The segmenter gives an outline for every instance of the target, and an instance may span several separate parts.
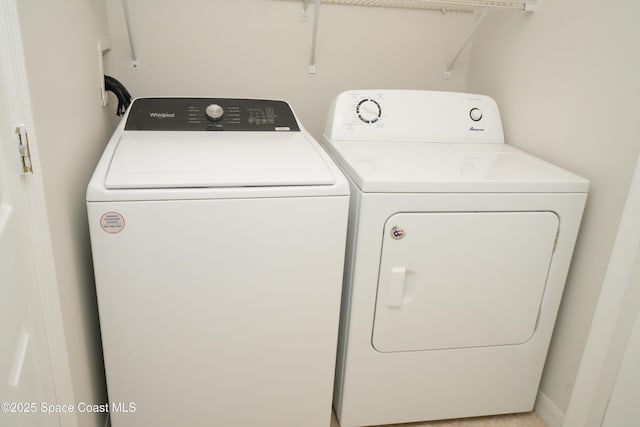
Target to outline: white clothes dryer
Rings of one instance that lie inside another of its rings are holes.
[[[342,427],[365,426],[530,411],[533,407],[587,195],[588,181],[505,144],[498,108],[490,97],[461,93],[390,90],[345,91],[336,98],[329,113],[323,144],[346,173],[352,189],[338,356],[333,404]]]
[[[184,98],[143,98],[135,100],[108,144],[87,189],[87,204],[112,427],[238,426],[251,427],[262,425],[325,427],[329,425],[338,328],[349,193],[348,182],[323,149],[298,122],[287,102],[244,99]]]

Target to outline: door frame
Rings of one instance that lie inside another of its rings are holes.
[[[8,88],[7,96],[12,113],[12,120],[16,123],[25,123],[28,134],[33,173],[23,176],[23,189],[28,208],[27,222],[30,230],[27,237],[30,239],[36,271],[39,296],[38,304],[41,309],[49,354],[49,361],[53,380],[56,402],[60,404],[76,404],[74,393],[61,304],[46,204],[42,171],[37,143],[38,139],[35,130],[30,100],[16,0],[1,0],[0,5],[0,63],[4,68],[3,76],[6,81],[4,87]],[[75,413],[59,413],[59,421],[66,427],[79,427]]]
[[[564,418],[563,426],[569,427],[574,426],[597,427],[601,425],[615,381],[636,317],[640,311],[640,288],[632,281],[633,273],[640,268],[640,156],[639,156],[631,183],[625,207],[621,219],[616,239],[611,255],[581,363],[567,411]]]

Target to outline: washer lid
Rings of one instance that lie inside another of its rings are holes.
[[[118,142],[105,179],[105,188],[112,189],[231,187],[270,186],[331,185],[336,181],[316,148],[303,132],[184,132],[168,131],[160,132],[138,131],[125,131]]]
[[[585,192],[589,189],[587,180],[505,144],[479,144],[384,142],[336,142],[327,144],[328,149],[333,152],[338,161],[360,189],[364,192]]]

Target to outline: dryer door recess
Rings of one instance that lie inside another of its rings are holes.
[[[385,224],[372,343],[378,352],[398,352],[523,344],[533,336],[552,257],[560,219],[552,212],[441,212],[437,213],[400,213],[392,215]]]

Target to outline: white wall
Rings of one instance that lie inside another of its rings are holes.
[[[87,403],[102,403],[106,401],[102,360],[84,196],[87,182],[111,130],[109,111],[100,106],[99,78],[96,41],[107,34],[106,12],[103,0],[67,0],[63,2],[32,0],[18,2],[19,14],[34,125],[29,131],[38,146],[46,195],[46,205],[55,257],[55,264],[72,375],[73,389],[76,402],[58,402],[62,404]],[[87,414],[78,414],[78,426],[102,426],[105,418]]]
[[[612,4],[596,1],[567,0],[542,2],[538,12],[529,16],[516,12],[494,13],[483,26],[474,41],[468,84],[468,90],[493,96],[500,106],[508,142],[592,180],[591,188],[583,223],[540,390],[562,414],[566,410],[625,200],[640,146],[640,132],[637,125],[638,100],[640,89],[640,51],[637,47],[640,31],[636,19],[640,12],[640,6],[634,0],[622,0]]]
[[[262,0],[184,0],[136,0],[129,2],[133,38],[141,66],[135,71],[130,65],[130,53],[121,2],[112,1],[107,4],[113,49],[109,55],[113,75],[125,84],[134,96],[162,96],[258,97],[289,100],[305,126],[315,137],[319,137],[332,99],[342,90],[360,88],[401,88],[463,90],[466,83],[467,53],[460,58],[451,80],[444,80],[442,76],[445,66],[458,49],[475,18],[473,14],[376,8],[323,4],[321,8],[317,52],[317,75],[307,74],[310,54],[313,12],[307,22],[302,21],[302,1]],[[313,11],[313,0],[308,9]]]

